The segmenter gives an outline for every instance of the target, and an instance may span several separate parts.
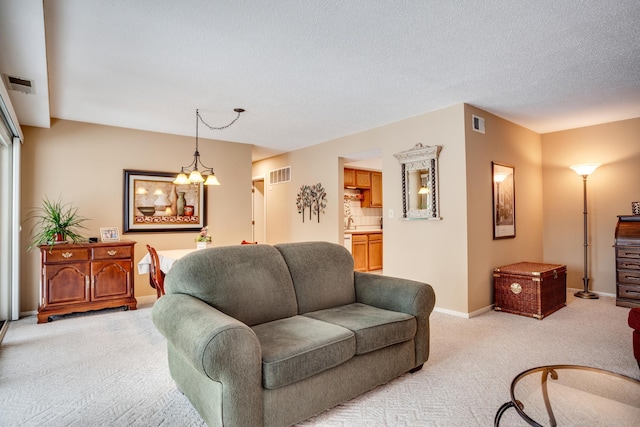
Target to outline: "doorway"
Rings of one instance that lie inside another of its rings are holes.
[[[265,181],[264,177],[260,177],[252,179],[252,241],[259,243],[267,243],[266,226],[266,204]]]

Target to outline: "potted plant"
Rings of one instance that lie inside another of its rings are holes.
[[[65,242],[70,238],[75,244],[85,239],[79,233],[79,229],[87,229],[82,223],[88,219],[77,214],[77,208],[68,203],[64,203],[60,200],[52,201],[45,197],[42,202],[42,206],[31,211],[27,218],[36,221],[31,231],[32,239],[28,247],[28,250],[47,244],[52,246],[58,242]]]

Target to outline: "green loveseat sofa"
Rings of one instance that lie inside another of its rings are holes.
[[[354,272],[352,255],[342,246],[325,242],[302,242],[274,245],[239,245],[195,251],[176,262],[165,278],[166,295],[157,300],[153,308],[153,322],[167,340],[170,373],[178,386],[209,426],[285,426],[299,422],[410,371],[419,370],[429,356],[429,317],[435,303],[435,296],[431,285],[375,274]]]

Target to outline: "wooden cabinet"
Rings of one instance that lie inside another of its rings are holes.
[[[346,169],[345,167],[344,172],[344,187],[355,187],[356,185],[356,179],[355,170],[353,169]]]
[[[371,196],[370,207],[382,207],[382,172],[371,172]]]
[[[354,271],[367,271],[368,255],[368,240],[366,234],[353,234],[352,239],[352,255],[354,259]]]
[[[354,233],[352,236],[352,255],[354,259],[354,270],[365,272],[367,271],[382,270],[382,232],[374,232],[372,233]]]
[[[368,271],[381,270],[382,268],[382,249],[383,251],[382,242],[382,233],[372,233],[368,235]]]
[[[382,173],[380,172],[354,169],[344,169],[344,187],[357,188],[362,190],[362,194],[361,207],[383,207],[382,188]]]
[[[344,187],[350,187],[364,189],[370,189],[372,186],[372,174],[377,172],[371,172],[367,170],[352,169],[346,168],[344,170]]]
[[[615,245],[614,245],[616,261],[616,305],[627,307],[640,307],[640,215],[634,215],[632,216],[618,216],[618,220],[615,232]]]
[[[359,188],[367,189],[371,187],[371,174],[369,171],[363,170],[355,170],[355,185],[358,189]]]
[[[40,247],[41,259],[40,300],[38,311],[38,324],[48,321],[52,315],[57,315],[123,306],[133,310],[137,308],[137,302],[134,296],[133,259],[135,241],[130,241],[81,244],[63,244],[55,246],[44,245]]]

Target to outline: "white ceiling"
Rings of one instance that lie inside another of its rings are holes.
[[[21,125],[49,127],[50,117],[175,134],[194,136],[196,107],[207,122],[216,127],[232,121],[236,106],[247,110],[235,125],[215,132],[200,125],[200,137],[254,144],[254,160],[273,154],[308,146],[463,102],[468,103],[541,133],[636,117],[640,117],[640,1],[516,0],[307,0],[181,0],[0,0],[0,73],[35,80],[36,95],[8,91]]]

